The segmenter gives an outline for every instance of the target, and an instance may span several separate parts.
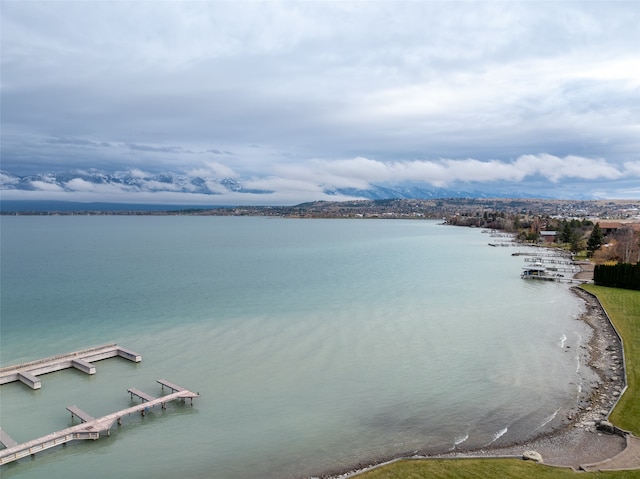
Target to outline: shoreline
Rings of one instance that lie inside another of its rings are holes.
[[[400,460],[486,458],[522,458],[525,451],[534,451],[540,454],[544,464],[578,469],[583,465],[596,463],[612,457],[623,451],[627,444],[625,437],[598,430],[597,423],[607,420],[626,384],[621,343],[617,334],[597,299],[577,286],[571,286],[571,292],[585,302],[585,311],[576,319],[590,326],[591,334],[587,344],[580,351],[581,363],[586,365],[598,378],[591,386],[588,397],[579,401],[574,408],[562,412],[565,416],[561,424],[548,431],[537,434],[523,441],[506,445],[467,449],[461,448],[454,451],[434,454],[423,451],[402,455],[392,455],[371,460],[368,464],[357,464],[348,469],[336,470],[320,475],[325,479],[346,479]],[[590,272],[581,265],[582,271],[576,274],[576,278],[586,279]]]

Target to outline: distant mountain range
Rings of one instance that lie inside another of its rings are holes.
[[[205,178],[170,172],[151,174],[135,170],[109,172],[96,169],[52,173],[42,173],[20,176],[0,171],[0,190],[53,191],[61,191],[72,192],[85,190],[92,185],[113,186],[128,192],[170,192],[200,194],[212,196],[212,203],[215,203],[215,196],[231,192],[259,195],[272,193],[272,191],[247,188],[241,178]],[[543,198],[548,196],[523,192],[494,185],[494,189],[480,190],[438,188],[421,185],[404,185],[372,185],[367,189],[325,187],[324,192],[329,195],[373,200],[384,199],[420,199],[453,198]]]
[[[56,188],[65,191],[72,192],[78,190],[78,186],[84,183],[100,185],[116,185],[128,191],[139,192],[156,192],[165,191],[187,193],[196,193],[210,195],[221,194],[224,190],[257,194],[270,192],[242,188],[242,184],[233,178],[207,179],[169,172],[154,174],[148,174],[135,170],[109,172],[95,169],[54,173],[43,173],[21,176],[14,175],[0,170],[0,189],[7,190],[11,189],[31,191]]]
[[[428,188],[421,186],[407,186],[399,185],[389,186],[373,185],[367,189],[345,188],[325,189],[325,193],[330,194],[338,194],[357,198],[373,200],[392,199],[425,199],[448,198],[527,198],[540,197],[540,195],[533,195],[521,192],[517,192],[510,190],[493,190],[487,191],[458,189],[434,188]]]

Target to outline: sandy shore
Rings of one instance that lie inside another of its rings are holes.
[[[598,379],[593,386],[590,396],[579,403],[574,410],[568,412],[561,425],[549,432],[534,437],[524,442],[506,446],[469,450],[461,449],[451,453],[435,455],[412,455],[411,458],[501,457],[506,456],[522,457],[524,451],[536,451],[541,455],[545,464],[578,468],[582,465],[591,464],[614,457],[625,449],[627,442],[624,437],[599,431],[596,427],[597,422],[607,419],[625,385],[625,380],[622,362],[622,348],[618,337],[597,300],[579,288],[573,287],[572,291],[586,302],[586,311],[577,319],[591,326],[592,334],[587,346],[583,346],[581,353],[583,364],[587,364],[597,375]],[[355,476],[393,458],[388,457],[338,474],[330,474],[322,477],[334,479],[342,479]],[[581,265],[582,271],[576,275],[576,279],[588,280],[593,278],[593,269],[586,265]]]

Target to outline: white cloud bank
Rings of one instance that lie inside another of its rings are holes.
[[[386,162],[360,157],[342,160],[314,160],[302,165],[278,165],[268,176],[243,178],[226,165],[219,163],[210,163],[202,168],[190,170],[187,174],[166,173],[159,176],[135,168],[109,176],[104,172],[76,171],[78,177],[60,181],[53,175],[35,177],[28,181],[28,188],[18,187],[19,181],[13,176],[3,175],[0,187],[4,200],[20,199],[144,203],[148,202],[186,204],[292,204],[314,200],[334,200],[358,198],[356,190],[366,190],[379,186],[426,185],[436,188],[457,187],[471,190],[485,187],[498,193],[500,184],[516,187],[529,180],[548,186],[539,192],[543,196],[549,196],[549,186],[563,188],[562,181],[584,182],[601,196],[610,198],[617,196],[605,188],[612,183],[625,178],[627,194],[622,197],[632,197],[639,189],[632,184],[640,184],[640,161],[626,163],[622,166],[613,165],[603,159],[573,156],[559,157],[548,154],[522,156],[510,162],[494,160],[482,161],[475,159],[456,160],[452,159],[400,161]],[[336,194],[340,189],[348,190],[351,194]],[[227,188],[224,181],[233,181],[233,187]]]
[[[382,182],[394,183],[411,181],[427,183],[441,188],[456,182],[493,182],[500,181],[519,182],[528,177],[539,176],[556,183],[566,178],[594,180],[599,179],[617,179],[634,170],[631,163],[622,170],[602,159],[593,159],[575,156],[569,156],[562,158],[548,154],[523,155],[511,163],[497,160],[483,161],[472,159],[459,160],[445,159],[433,161],[407,161],[383,162],[360,157],[352,159],[336,161],[316,161],[314,174],[319,177],[325,176],[329,184],[343,184],[345,180],[366,185],[371,183]]]

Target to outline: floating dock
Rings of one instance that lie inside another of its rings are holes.
[[[96,367],[91,363],[114,357],[121,357],[134,362],[140,362],[142,357],[138,354],[115,344],[109,344],[47,358],[7,367],[0,368],[0,385],[12,382],[19,381],[34,389],[41,389],[41,381],[37,376],[65,369],[74,368],[91,375],[96,373]]]
[[[137,396],[143,399],[142,403],[99,418],[94,418],[76,406],[70,406],[66,408],[71,414],[71,418],[77,417],[81,423],[39,438],[18,445],[4,430],[0,429],[0,440],[7,448],[0,450],[0,466],[68,442],[79,440],[98,440],[102,434],[110,435],[110,430],[114,423],[121,424],[121,419],[125,416],[139,412],[144,416],[149,409],[159,404],[164,411],[168,402],[179,399],[183,402],[189,398],[193,405],[193,398],[199,397],[199,393],[194,393],[186,389],[163,380],[158,380],[164,391],[164,387],[170,388],[174,392],[156,398],[134,388],[128,390],[132,397]]]

